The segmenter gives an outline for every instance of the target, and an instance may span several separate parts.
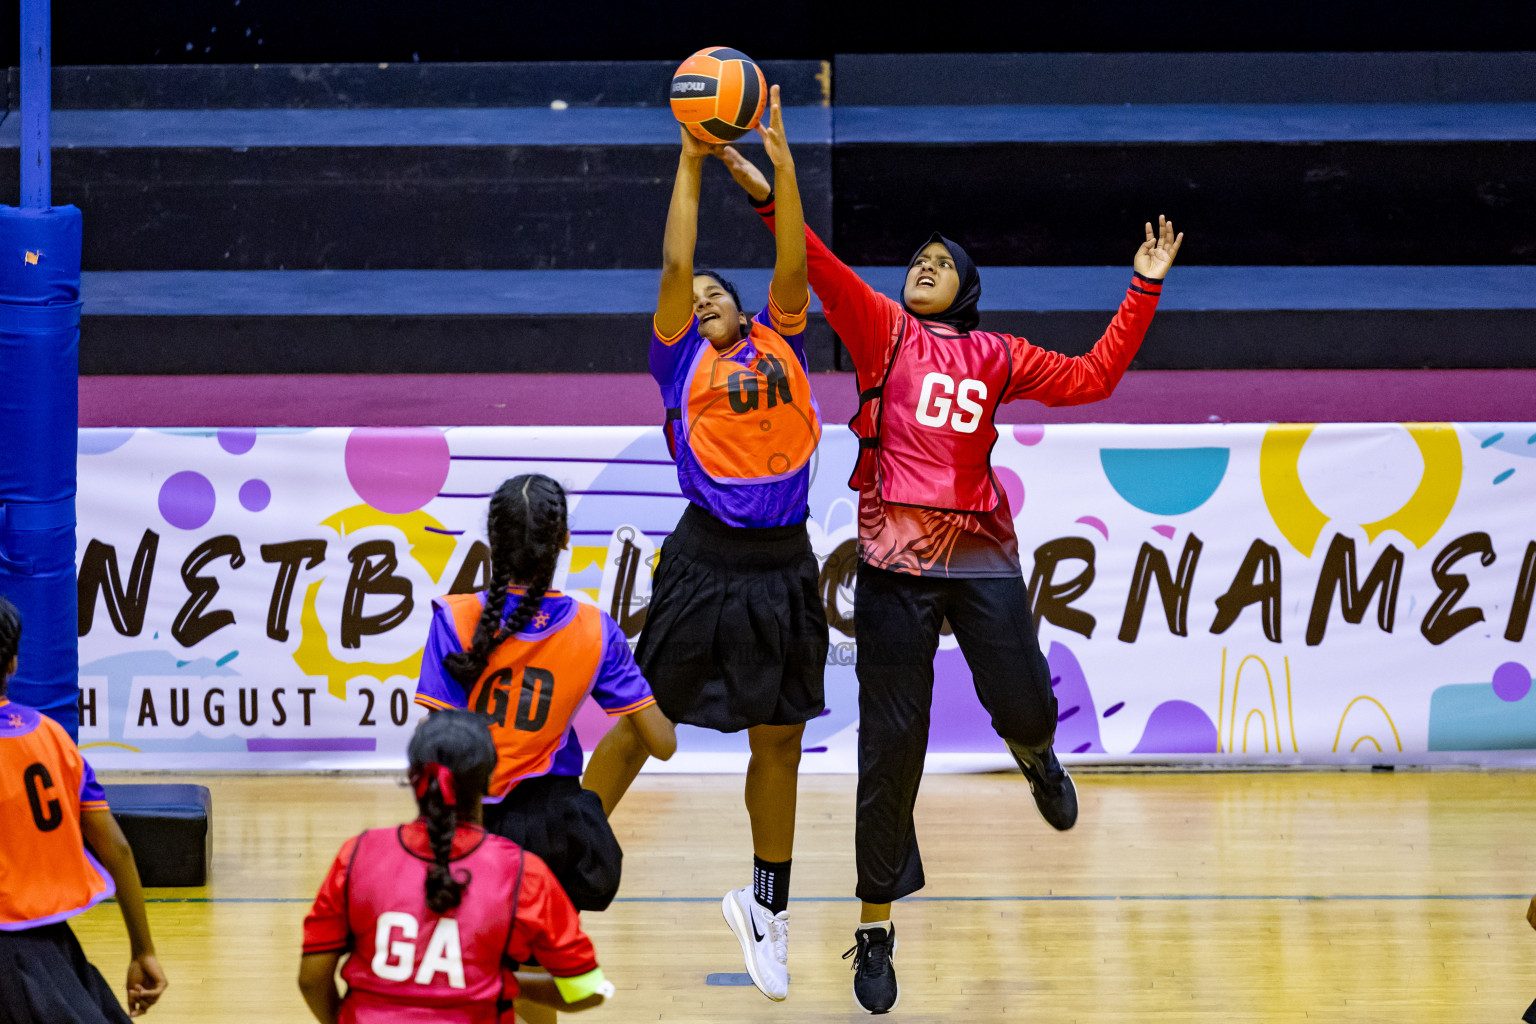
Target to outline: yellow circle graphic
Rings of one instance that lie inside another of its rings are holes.
[[[1417,488],[1402,508],[1375,523],[1359,524],[1371,542],[1388,529],[1398,532],[1421,550],[1443,526],[1458,498],[1463,468],[1461,446],[1453,426],[1448,423],[1403,424],[1424,458],[1424,473]],[[1313,424],[1276,424],[1268,429],[1261,444],[1259,468],[1261,487],[1266,505],[1281,534],[1304,556],[1310,557],[1329,519],[1308,496],[1300,480],[1298,467],[1302,449],[1317,425]]]

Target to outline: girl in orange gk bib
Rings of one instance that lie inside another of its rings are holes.
[[[605,612],[549,589],[560,551],[568,542],[566,495],[558,483],[546,476],[529,473],[504,482],[492,497],[487,521],[492,565],[489,591],[436,599],[415,701],[431,709],[468,708],[487,717],[498,756],[487,790],[484,827],[543,857],[578,910],[605,910],[619,886],[622,853],[606,817],[623,793],[609,785],[620,773],[610,767],[618,751],[639,751],[639,757],[669,758],[676,747],[675,729],[660,711],[619,627]],[[585,790],[580,782],[584,754],[573,727],[575,713],[589,696],[617,722],[594,753]]]
[[[344,842],[306,920],[299,983],[309,1008],[322,1024],[417,1024],[513,1024],[513,1000],[575,1012],[598,1006],[612,994],[575,910],[544,861],[510,841],[487,833],[480,823],[482,798],[497,761],[497,752],[483,718],[469,712],[451,711],[428,716],[418,727],[409,746],[409,774],[420,817],[404,825],[368,831]],[[535,957],[552,976],[516,974],[517,965]],[[338,993],[334,971],[344,955],[345,999]]]
[[[821,714],[828,631],[818,584],[818,565],[805,527],[811,463],[821,431],[801,340],[809,298],[804,241],[795,231],[781,231],[767,308],[751,317],[733,286],[714,273],[694,271],[701,166],[712,150],[685,131],[664,241],[664,261],[649,362],[667,408],[666,435],[689,506],[662,549],[636,657],[670,719],[727,733],[747,729],[751,752],[745,786],[754,846],[753,884],[725,894],[721,910],[739,941],[753,983],[772,1000],[787,997],[788,896],[803,724]],[[776,85],[770,92],[770,118],[759,130],[774,166],[782,219],[799,225],[801,208]]]
[[[121,1024],[146,1012],[159,998],[168,984],[155,956],[134,856],[111,813],[93,771],[62,728],[35,710],[7,700],[6,681],[16,670],[22,623],[16,608],[0,596],[0,837],[0,1024]],[[89,963],[66,920],[116,894],[129,935],[131,955],[127,979],[127,1015],[96,968]]]

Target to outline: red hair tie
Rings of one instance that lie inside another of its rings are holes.
[[[456,798],[453,775],[450,769],[436,762],[428,762],[423,765],[414,785],[414,793],[418,800],[423,799],[426,795],[430,780],[436,778],[439,790],[446,805],[450,807],[456,807]]]

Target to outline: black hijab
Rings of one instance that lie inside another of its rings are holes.
[[[981,290],[979,272],[963,248],[953,241],[936,232],[917,250],[908,265],[908,272],[927,247],[935,242],[942,243],[952,256],[959,279],[959,285],[955,298],[946,309],[936,314],[919,314],[906,305],[904,278],[902,294],[903,308],[919,319],[943,323],[962,333],[968,333],[979,325],[979,312],[978,307]]]

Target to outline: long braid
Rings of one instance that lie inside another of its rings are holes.
[[[502,618],[512,575],[511,566],[495,558],[493,551],[493,568],[485,605],[476,626],[472,644],[469,650],[444,655],[443,664],[448,673],[468,691],[484,672],[490,654],[497,644],[497,627]]]
[[[468,711],[446,710],[432,713],[419,724],[408,747],[409,778],[416,792],[418,811],[424,819],[433,860],[428,866],[425,882],[425,900],[432,913],[443,914],[460,905],[472,873],[452,870],[452,846],[461,818],[475,819],[474,809],[481,803],[498,756],[484,718]],[[453,793],[452,802],[442,790],[439,766],[450,771]]]
[[[450,675],[468,690],[484,672],[492,651],[507,639],[523,631],[532,620],[550,586],[567,530],[566,495],[558,483],[545,475],[524,474],[504,482],[491,498],[488,524],[492,566],[490,590],[469,651],[447,655],[443,663]],[[514,579],[527,585],[526,591],[503,623],[508,589]]]
[[[434,860],[428,868],[425,886],[426,902],[432,913],[441,914],[461,904],[463,892],[469,880],[468,871],[457,878],[451,868],[451,854],[458,823],[456,808],[446,803],[436,781],[430,779],[426,795],[419,802],[419,809],[426,819],[427,835]]]
[[[506,623],[505,636],[512,636],[523,631],[536,615],[551,584],[567,529],[567,510],[565,493],[558,483],[548,477],[532,475],[524,486],[527,514],[524,540],[515,553],[515,573],[528,587]]]

